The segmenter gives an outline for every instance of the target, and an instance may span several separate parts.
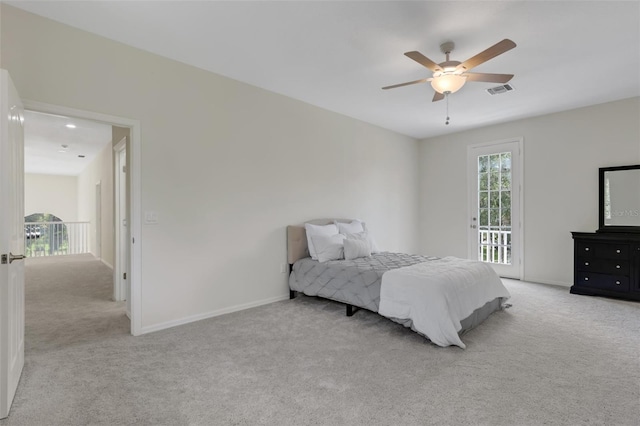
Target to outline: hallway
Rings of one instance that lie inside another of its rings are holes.
[[[112,302],[113,283],[112,270],[89,254],[32,258],[26,259],[25,320],[25,349],[27,361],[33,356],[78,344],[101,340],[108,337],[129,334],[130,322],[125,313],[125,302]]]

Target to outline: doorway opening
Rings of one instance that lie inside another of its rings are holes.
[[[109,154],[103,168],[108,167],[111,181],[103,179],[93,179],[93,201],[90,208],[93,213],[90,215],[94,222],[94,228],[91,233],[90,251],[104,263],[113,269],[113,281],[112,298],[117,301],[127,300],[126,313],[130,320],[130,332],[134,335],[141,335],[140,306],[140,259],[139,238],[140,223],[136,219],[140,210],[140,177],[139,173],[140,155],[140,128],[139,121],[36,102],[24,101],[25,109],[33,112],[81,120],[88,120],[100,123],[114,129],[113,134],[117,134],[116,130],[120,131],[122,136],[117,139],[110,138],[108,146]],[[122,171],[126,170],[128,177],[119,176],[118,169]],[[72,152],[74,156],[81,157],[82,153]],[[105,206],[106,197],[110,197],[109,205]],[[126,226],[126,232],[121,232],[120,226]],[[71,144],[66,144],[66,150],[70,151]],[[126,168],[120,167],[123,160]],[[111,224],[111,231],[105,230]],[[78,208],[82,204],[79,199]],[[118,242],[114,236],[118,234]],[[122,204],[122,200],[129,201]]]

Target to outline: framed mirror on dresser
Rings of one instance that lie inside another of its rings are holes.
[[[640,301],[640,165],[599,168],[599,229],[595,232],[572,232],[574,243],[574,283],[570,290],[573,294],[605,296]]]

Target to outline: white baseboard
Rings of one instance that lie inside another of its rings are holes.
[[[534,277],[527,276],[526,279],[521,280],[532,283],[534,283],[547,284],[556,286],[567,287],[567,288],[572,286],[573,282],[569,283],[561,281],[552,280],[544,279],[538,279]]]
[[[185,324],[226,314],[243,310],[268,304],[289,299],[289,294],[287,293],[286,295],[278,296],[271,298],[234,306],[187,317],[141,328],[140,334],[145,334],[166,329]]]
[[[99,260],[105,265],[111,269],[112,270],[114,269],[112,265],[105,261],[104,259],[100,258]]]

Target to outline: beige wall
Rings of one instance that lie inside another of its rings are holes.
[[[25,216],[37,213],[49,213],[54,215],[66,222],[78,221],[78,214],[77,177],[73,176],[66,176],[35,174],[25,174]]]
[[[417,250],[418,142],[412,139],[276,94],[144,52],[2,5],[0,66],[9,70],[22,98],[138,120],[141,124],[141,212],[158,212],[158,225],[143,225],[141,230],[142,322],[144,331],[287,297],[286,275],[280,273],[280,265],[286,262],[285,225],[321,217],[356,217],[368,222],[380,245],[387,250],[413,251]]]
[[[467,256],[467,230],[470,223],[468,219],[466,158],[468,145],[519,137],[524,138],[524,278],[530,281],[566,285],[571,285],[573,278],[573,244],[570,231],[595,231],[598,226],[598,167],[640,164],[640,97],[507,123],[420,141],[420,222],[422,251],[435,255],[448,255]]]
[[[103,262],[112,267],[114,260],[113,185],[113,166],[112,162],[113,152],[112,144],[108,144],[81,173],[78,177],[78,214],[81,221],[90,221],[89,240],[90,252],[100,257]],[[97,247],[96,211],[96,186],[99,181],[101,188],[101,195],[100,248]]]

